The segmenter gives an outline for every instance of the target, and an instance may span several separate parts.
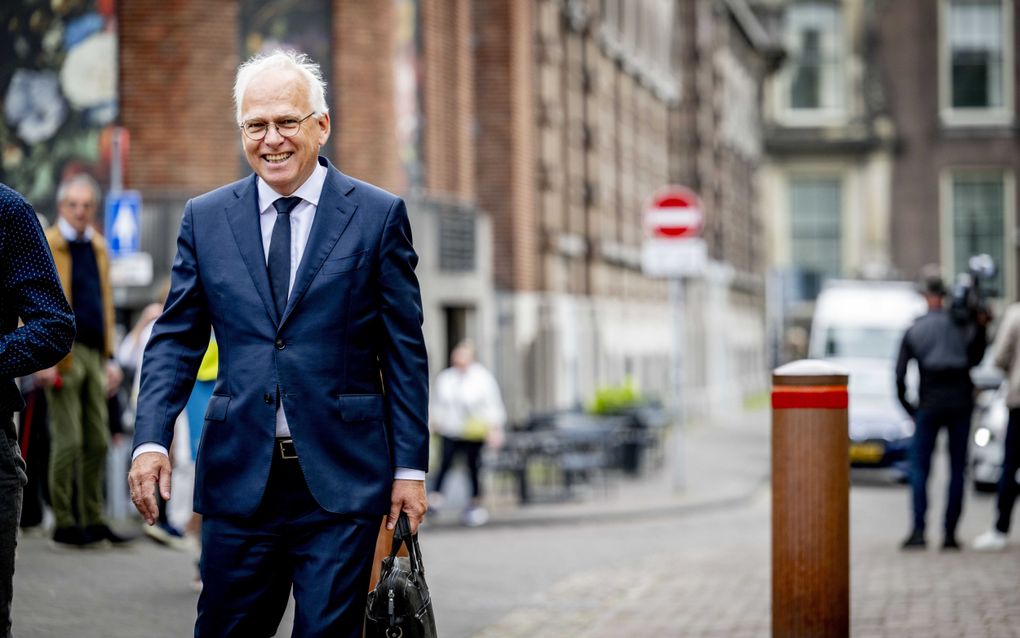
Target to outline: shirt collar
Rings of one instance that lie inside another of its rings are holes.
[[[69,242],[80,241],[87,241],[91,242],[94,234],[94,230],[91,226],[87,226],[84,234],[84,238],[80,239],[76,230],[62,217],[58,217],[58,226],[62,236]]]
[[[326,167],[318,162],[313,172],[309,177],[291,196],[299,197],[317,207],[319,200],[328,172]],[[265,214],[271,209],[274,202],[284,196],[278,193],[262,180],[257,178],[258,197],[260,214]]]

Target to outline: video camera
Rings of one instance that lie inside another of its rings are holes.
[[[980,312],[988,313],[990,309],[988,303],[988,297],[997,293],[980,282],[993,279],[997,272],[997,267],[992,257],[987,254],[978,254],[970,257],[968,261],[968,272],[959,274],[951,292],[950,313],[955,322],[962,325],[975,323]]]

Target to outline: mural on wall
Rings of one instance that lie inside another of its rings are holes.
[[[118,114],[117,91],[117,46],[115,0],[20,0],[0,8],[0,141],[0,181],[23,193],[40,213],[52,215],[56,188],[62,178],[78,172],[89,172],[104,185],[108,184],[110,168],[110,141]]]
[[[306,53],[318,65],[327,84],[326,102],[332,107],[331,22],[330,0],[240,0],[241,35],[241,55],[243,59],[259,53],[266,53],[279,49],[291,49]],[[328,145],[321,150],[323,155],[330,156]],[[246,174],[249,169],[245,162],[243,169]]]

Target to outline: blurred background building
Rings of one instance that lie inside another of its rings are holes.
[[[469,336],[500,380],[512,418],[587,403],[598,389],[633,378],[642,391],[674,405],[679,395],[689,416],[709,415],[764,391],[769,367],[800,353],[813,301],[825,279],[844,277],[911,278],[923,263],[940,262],[946,273],[960,272],[969,254],[988,251],[1004,266],[994,285],[1004,300],[1016,292],[1015,175],[1020,163],[1016,126],[1015,11],[1013,0],[292,0],[156,1],[20,0],[0,8],[1,180],[26,194],[40,212],[53,218],[55,186],[63,175],[83,170],[142,193],[141,249],[153,257],[152,283],[117,290],[123,320],[150,298],[169,268],[181,212],[186,199],[247,175],[230,93],[237,64],[253,53],[284,46],[304,50],[323,65],[334,132],[324,153],[342,170],[402,195],[412,212],[433,371],[438,373],[454,343]],[[701,197],[708,262],[670,295],[670,283],[641,273],[642,213],[653,193],[669,183],[689,187]]]
[[[1016,299],[1015,178],[1020,160],[1016,114],[1016,14],[1013,0],[922,0],[764,1],[754,3],[766,21],[779,26],[786,58],[780,71],[770,78],[763,107],[768,159],[760,175],[761,195],[769,225],[770,339],[773,361],[804,354],[799,348],[821,284],[831,278],[913,279],[925,263],[939,263],[948,279],[966,271],[969,256],[988,252],[999,264],[999,273],[990,284],[1000,302]]]

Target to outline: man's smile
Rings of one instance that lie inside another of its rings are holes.
[[[269,154],[265,154],[261,157],[267,161],[271,163],[280,163],[284,161],[293,155],[293,152],[285,152],[281,153]]]

